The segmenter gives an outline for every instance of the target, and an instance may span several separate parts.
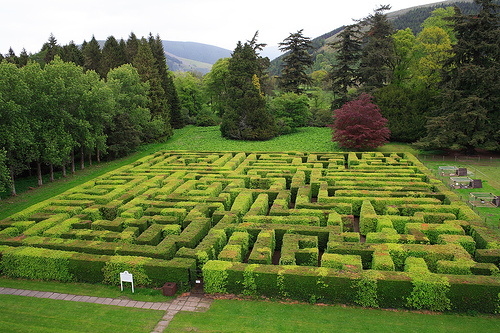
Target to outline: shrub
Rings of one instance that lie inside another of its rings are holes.
[[[412,274],[413,290],[407,300],[407,306],[411,308],[420,309],[426,309],[434,311],[443,311],[451,309],[451,302],[447,295],[450,288],[450,284],[447,278],[435,274],[422,272],[416,272]]]
[[[47,249],[28,247],[19,247],[17,248],[10,248],[4,251],[1,264],[4,274],[10,277],[16,277],[32,279],[53,280],[68,282],[73,280],[73,276],[69,270],[68,259],[71,255],[71,252],[67,252]]]
[[[120,285],[120,272],[127,271],[132,274],[133,274],[134,284],[139,285],[143,285],[145,286],[151,284],[151,279],[147,275],[143,267],[143,265],[147,263],[153,259],[149,258],[128,256],[112,256],[108,262],[104,265],[103,272],[104,278],[103,283],[107,284],[116,285]]]

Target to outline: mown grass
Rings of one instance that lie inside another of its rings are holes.
[[[108,332],[112,333],[119,332],[151,332],[163,315],[165,311],[139,309],[87,303],[47,299],[35,299],[29,297],[10,295],[0,295],[0,332],[45,332],[49,333],[58,332]]]
[[[498,317],[476,317],[442,314],[438,315],[418,313],[403,311],[387,311],[383,310],[336,306],[323,306],[303,304],[284,304],[276,302],[227,300],[215,300],[206,313],[193,313],[179,312],[170,323],[165,332],[330,332],[465,332],[498,332],[500,322]]]
[[[13,279],[0,277],[0,287],[8,288],[54,292],[68,294],[109,298],[124,298],[136,301],[153,302],[167,302],[175,297],[171,297],[163,296],[161,289],[143,288],[135,286],[133,294],[131,290],[130,284],[125,283],[123,291],[117,286],[99,284],[79,283],[64,283],[56,281],[41,281],[21,279]]]

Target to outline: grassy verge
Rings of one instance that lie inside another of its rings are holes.
[[[283,304],[274,302],[227,300],[215,300],[207,313],[191,313],[179,312],[170,323],[165,332],[320,332],[434,332],[498,332],[499,317],[474,317],[443,314],[435,315],[416,313],[404,311],[389,311],[337,306],[313,306],[306,304]]]
[[[421,160],[434,174],[438,178],[442,180],[447,186],[449,183],[449,177],[439,175],[438,170],[440,166],[449,166],[463,167],[467,168],[469,173],[473,172],[472,179],[482,179],[483,188],[475,189],[456,189],[452,190],[459,195],[466,203],[469,199],[469,193],[479,192],[480,193],[492,193],[496,195],[500,195],[500,158],[468,159],[462,159],[447,158],[443,159],[438,157],[427,157]],[[472,207],[475,212],[482,217],[490,228],[498,231],[499,227],[500,213],[500,208],[476,207]]]
[[[164,311],[127,308],[106,305],[85,303],[46,299],[34,299],[30,297],[7,295],[0,295],[0,332],[108,332],[151,332],[163,315]]]
[[[0,287],[31,290],[44,291],[89,296],[112,298],[124,298],[137,301],[158,302],[165,302],[174,298],[163,296],[162,291],[158,289],[142,288],[135,286],[135,293],[131,292],[130,284],[125,284],[123,293],[118,286],[114,286],[98,284],[78,283],[63,283],[55,281],[40,281],[20,279],[11,279],[3,277],[0,277]]]

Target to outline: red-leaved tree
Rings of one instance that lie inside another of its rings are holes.
[[[332,141],[337,142],[343,148],[359,150],[374,149],[389,141],[390,131],[387,126],[388,120],[381,115],[379,107],[372,103],[372,96],[364,92],[358,99],[344,104],[341,108],[334,111],[334,124],[329,126],[333,129]]]

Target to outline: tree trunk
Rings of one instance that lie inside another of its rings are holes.
[[[71,170],[72,174],[75,174],[75,159],[74,150],[72,150],[71,153]]]
[[[38,186],[42,186],[43,185],[41,169],[41,163],[39,162],[37,162],[37,170],[38,182]]]
[[[98,148],[97,151],[96,158],[98,163],[100,163],[100,151]]]
[[[81,148],[81,170],[83,170],[85,168],[84,163],[84,149],[82,145]]]
[[[54,180],[54,170],[52,162],[50,165],[50,182],[53,182]]]
[[[66,174],[66,167],[64,163],[62,166],[62,176],[64,177],[68,176]]]
[[[10,167],[10,173],[12,184],[12,188],[11,186],[12,191],[11,192],[11,196],[15,196],[17,195],[16,192],[15,185],[14,172],[13,167]]]
[[[92,155],[89,151],[89,167],[92,166]]]

